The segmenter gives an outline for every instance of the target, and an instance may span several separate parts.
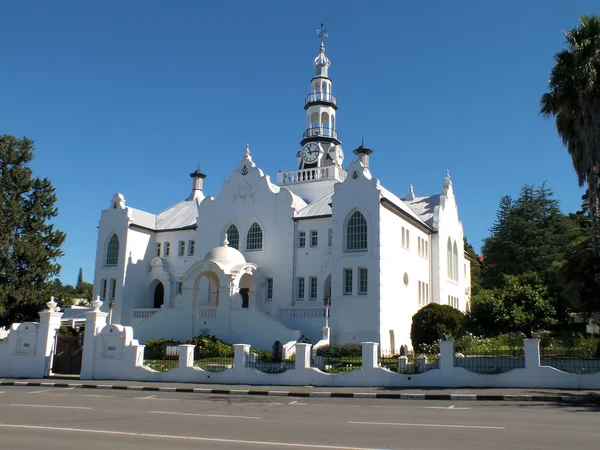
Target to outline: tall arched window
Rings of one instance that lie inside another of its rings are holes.
[[[115,266],[118,264],[119,244],[119,240],[117,235],[114,232],[109,241],[107,246],[106,259],[106,266]]]
[[[229,246],[236,249],[237,250],[239,250],[239,232],[237,228],[234,224],[231,224],[227,230],[226,235],[227,233],[227,239],[229,242]]]
[[[262,230],[260,226],[257,222],[254,222],[248,231],[247,236],[246,250],[261,250],[263,242],[263,234]]]
[[[350,217],[347,224],[346,235],[346,250],[367,250],[367,223],[363,215],[359,211],[355,211]]]
[[[454,281],[458,281],[458,256],[457,245],[456,241],[454,241],[453,250],[453,273],[454,277],[453,279]]]
[[[452,243],[450,238],[448,238],[447,247],[447,278],[451,280],[453,279],[453,266],[452,247]]]

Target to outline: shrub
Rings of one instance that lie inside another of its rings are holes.
[[[362,344],[355,344],[347,343],[349,344],[335,345],[326,345],[321,347],[317,349],[317,355],[330,358],[357,357],[362,355]]]
[[[185,343],[191,345],[197,345],[199,354],[204,358],[221,357],[234,357],[234,349],[233,345],[222,342],[213,335],[201,335],[187,339]]]
[[[419,349],[420,344],[432,344],[441,339],[455,339],[461,337],[464,333],[464,314],[458,310],[448,305],[442,305],[434,303],[430,303],[418,311],[412,318],[411,335],[412,344],[414,349]]]
[[[166,338],[159,339],[149,339],[146,344],[145,348],[144,359],[149,360],[159,360],[164,359],[165,347],[168,345],[177,345],[180,343],[174,339]]]

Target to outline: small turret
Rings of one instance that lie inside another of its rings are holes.
[[[364,144],[364,137],[360,146],[352,152],[356,155],[357,155],[357,160],[361,162],[364,168],[369,169],[369,157],[373,152],[371,149],[367,148]]]
[[[193,185],[192,192],[189,198],[189,200],[197,198],[204,198],[203,191],[203,181],[207,175],[200,171],[199,167],[198,165],[198,169],[189,175],[193,181]]]

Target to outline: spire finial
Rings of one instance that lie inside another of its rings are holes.
[[[245,155],[248,156],[250,155],[250,148],[248,142],[246,145],[245,151]]]
[[[364,147],[364,136],[362,137],[361,146]]]
[[[324,38],[328,37],[328,35],[327,31],[324,27],[324,25],[325,24],[321,23],[320,27],[321,28],[316,30],[318,36],[320,40],[320,45],[322,53],[324,50]]]
[[[224,248],[225,247],[227,247],[229,243],[228,238],[228,236],[226,232],[223,243]]]

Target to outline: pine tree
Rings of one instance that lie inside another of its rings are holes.
[[[61,246],[65,239],[65,234],[54,227],[51,222],[57,215],[55,190],[47,178],[34,177],[29,165],[34,156],[33,141],[27,138],[19,139],[9,135],[0,135],[0,327],[13,323],[37,319],[37,314],[49,299],[55,288],[51,279],[57,276],[61,267],[55,260],[62,255]]]
[[[76,288],[77,290],[81,289],[81,286],[84,281],[83,278],[83,269],[80,267],[77,280]]]

